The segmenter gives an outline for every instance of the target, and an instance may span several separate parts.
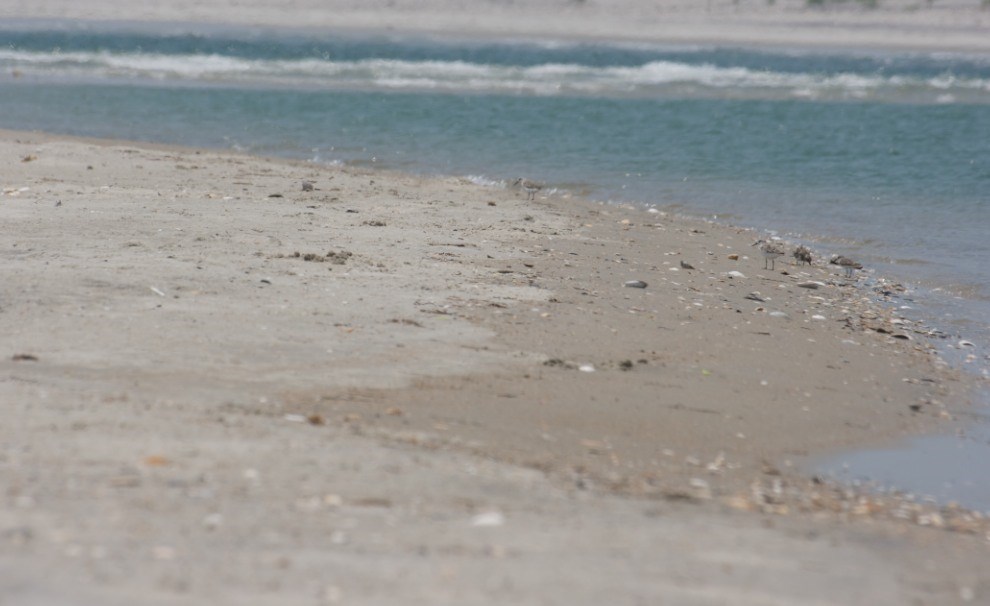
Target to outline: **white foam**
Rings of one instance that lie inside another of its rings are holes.
[[[454,61],[413,61],[382,59],[335,61],[331,59],[265,60],[216,55],[89,52],[29,52],[0,48],[0,73],[15,70],[23,74],[50,77],[90,77],[96,79],[134,79],[171,80],[258,86],[301,86],[335,89],[368,88],[547,95],[655,96],[675,91],[679,94],[722,95],[726,89],[746,94],[783,98],[836,99],[871,96],[896,100],[904,95],[936,102],[958,93],[981,99],[990,89],[990,79],[956,77],[950,74],[933,77],[847,73],[829,74],[780,72],[671,61],[653,61],[637,66],[628,67],[549,63],[530,66],[495,65]]]

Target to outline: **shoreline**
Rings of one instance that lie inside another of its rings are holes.
[[[579,554],[592,564],[585,582],[609,595],[670,596],[678,579],[637,570],[619,572],[620,586],[610,590],[615,563],[631,557],[663,567],[697,556],[690,569],[715,596],[775,594],[798,605],[839,589],[851,560],[877,573],[850,586],[848,603],[897,603],[926,593],[897,579],[919,567],[917,547],[942,557],[927,579],[957,578],[936,592],[940,602],[952,601],[982,583],[987,521],[969,512],[822,485],[792,466],[803,455],[951,427],[946,418],[964,402],[970,381],[937,365],[921,341],[894,338],[905,328],[827,265],[763,270],[751,231],[645,210],[476,186],[458,177],[434,178],[186,148],[3,131],[0,152],[9,167],[0,213],[9,229],[5,244],[7,293],[0,314],[9,349],[0,360],[0,394],[20,422],[0,429],[12,491],[0,509],[10,560],[36,578],[43,569],[67,572],[66,592],[93,591],[92,603],[127,594],[224,603],[305,603],[292,589],[388,601],[417,588],[418,604],[444,601],[443,584],[362,585],[361,575],[327,580],[313,571],[342,565],[377,575],[385,553],[392,571],[457,564],[466,572],[453,583],[462,593],[489,573],[464,567],[477,558],[548,570],[540,553]],[[735,550],[732,561],[756,558],[752,585],[700,565],[727,543]],[[549,575],[529,583],[513,568],[523,598],[551,590],[580,602],[588,588],[565,589]],[[779,568],[756,556],[768,547],[814,566],[779,586]],[[610,554],[573,543],[587,533],[604,542],[618,520],[629,529]],[[250,599],[214,579],[220,574],[259,594]],[[710,546],[697,530],[714,524],[722,535]],[[552,530],[560,520],[577,520],[582,532]],[[685,552],[656,551],[670,542],[694,545]],[[495,595],[484,591],[465,603],[484,603]],[[10,582],[0,574],[0,591],[11,595]],[[653,585],[630,590],[648,573]],[[638,553],[636,535],[650,538]]]
[[[813,287],[806,290],[791,289],[799,293],[809,293],[813,299],[822,299],[819,288],[838,287],[831,295],[835,298],[825,308],[840,306],[842,314],[846,315],[845,326],[856,333],[885,340],[887,346],[905,345],[902,352],[911,357],[910,364],[928,369],[920,372],[939,378],[935,380],[928,378],[924,382],[935,384],[957,385],[962,391],[955,393],[949,403],[935,397],[933,392],[914,391],[914,400],[927,406],[937,403],[937,410],[928,410],[937,420],[933,422],[925,421],[923,414],[912,419],[923,422],[908,429],[903,425],[898,429],[882,431],[879,435],[871,431],[868,439],[847,438],[838,444],[808,449],[807,454],[818,458],[835,452],[888,445],[910,437],[936,435],[949,431],[955,422],[952,414],[947,410],[969,410],[977,394],[986,391],[977,374],[967,373],[965,368],[945,362],[936,345],[936,339],[926,336],[933,328],[924,320],[905,320],[897,311],[892,302],[875,293],[858,277],[852,282],[842,279],[840,268],[826,264],[820,257],[816,259],[817,266],[806,271],[787,255],[779,261],[786,266],[780,271],[794,286],[798,283],[818,283]],[[729,273],[741,268],[754,273],[760,271],[744,265],[759,262],[759,252],[744,244],[761,236],[761,230],[695,215],[680,209],[673,211],[627,203],[586,200],[567,191],[541,197],[540,201],[530,201],[533,205],[542,206],[558,217],[570,216],[574,221],[579,214],[594,217],[608,217],[607,221],[614,221],[622,232],[629,232],[635,225],[645,226],[665,232],[670,229],[665,224],[682,233],[705,234],[708,228],[724,236],[734,234],[740,260],[729,265],[728,271],[718,275],[710,274],[708,278],[724,283],[732,282]],[[9,143],[11,139],[39,139],[44,143],[89,146],[106,150],[121,148],[136,150],[128,153],[152,152],[171,156],[205,155],[254,162],[263,162],[317,172],[341,173],[368,177],[423,183],[455,183],[470,189],[477,189],[480,196],[501,199],[515,195],[512,189],[474,184],[463,176],[408,173],[400,170],[360,165],[338,164],[328,165],[300,159],[259,156],[227,149],[197,148],[167,143],[86,137],[31,131],[13,131],[0,129],[0,140]],[[493,335],[498,340],[504,340],[505,328],[501,303],[494,303],[495,314],[471,313],[466,315],[472,324],[484,326],[488,335]],[[793,301],[775,305],[772,298],[763,299],[763,292],[753,291],[759,297],[752,298],[756,312],[768,313],[775,307],[790,307]],[[593,239],[617,243],[624,237],[613,232],[607,237],[600,232],[607,226],[603,223],[583,223],[584,228],[596,227]],[[580,362],[544,356],[536,358],[547,366],[574,370]],[[403,381],[396,385],[386,380],[386,385],[362,385],[373,390],[405,389],[413,386],[414,391],[423,390],[424,385],[411,385]],[[520,349],[519,337],[526,341],[533,340],[527,330],[520,334],[514,330],[511,340],[503,345],[513,350]],[[537,294],[534,301],[544,303],[561,303],[554,295]],[[654,264],[651,268],[654,273],[665,268],[671,271],[680,271],[669,261],[663,261],[661,268]],[[872,275],[869,280],[877,284],[892,283],[885,276]],[[4,196],[20,197],[21,193],[14,187],[5,187]],[[481,367],[483,376],[492,372],[499,374],[499,365]],[[459,243],[433,245],[457,249],[472,245]],[[277,253],[273,258],[291,258],[301,256],[295,250],[291,254]],[[636,289],[625,289],[621,291],[624,300],[631,298],[626,294]],[[496,270],[503,274],[516,274],[516,270]],[[456,378],[464,373],[455,369],[451,375]],[[506,300],[524,301],[508,294]],[[807,317],[811,313],[808,308],[799,312]],[[663,255],[678,257],[680,253],[668,252]],[[352,386],[346,382],[338,387],[348,389]],[[644,310],[632,307],[631,312],[643,312]],[[535,255],[535,251],[523,250],[526,254]],[[552,314],[543,312],[540,317],[548,317]],[[620,303],[612,301],[611,305],[616,308]],[[428,312],[448,315],[444,311]],[[439,378],[428,372],[426,377]],[[913,411],[918,411],[913,404],[909,408]],[[534,220],[526,214],[525,221]],[[447,372],[441,372],[439,377],[447,376]],[[689,320],[683,324],[692,324],[695,320]],[[784,284],[778,283],[777,288],[784,288]],[[564,261],[565,268],[570,266],[569,262]],[[699,292],[692,285],[689,290]],[[530,264],[523,263],[524,267],[531,268]],[[694,271],[685,271],[691,277]],[[852,320],[852,316],[857,314],[859,318]],[[558,292],[550,287],[550,293]],[[717,254],[709,250],[708,255]],[[540,290],[549,288],[541,285]],[[852,343],[847,339],[842,343]]]

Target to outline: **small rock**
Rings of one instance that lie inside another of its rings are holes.
[[[738,254],[732,253],[734,254],[730,254],[726,257],[730,260],[737,261],[739,258],[739,254]]]
[[[471,525],[477,527],[496,527],[504,525],[505,521],[505,517],[501,512],[495,511],[479,513],[471,518]]]
[[[816,281],[805,281],[797,284],[798,287],[809,289],[817,289],[826,285],[822,282]]]
[[[733,270],[726,273],[726,277],[731,278],[739,278],[743,279],[747,277],[742,273],[738,271],[734,270]]]
[[[624,284],[625,287],[645,289],[648,285],[645,281],[637,280],[633,280],[629,281],[626,281]]]
[[[595,369],[594,365],[590,364],[583,364],[578,367],[579,370],[583,372],[595,372],[596,369]]]
[[[768,313],[768,315],[772,317],[779,318],[787,318],[789,317],[785,312],[781,311],[773,311]]]

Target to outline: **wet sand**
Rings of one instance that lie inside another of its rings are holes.
[[[7,132],[0,141],[4,270],[0,397],[13,421],[0,428],[5,486],[0,516],[4,545],[0,592],[15,603],[559,603],[670,601],[674,603],[951,603],[985,591],[986,523],[968,512],[860,495],[809,479],[792,466],[805,455],[951,426],[951,417],[966,404],[967,383],[940,365],[916,325],[898,323],[869,290],[825,263],[799,267],[787,256],[768,271],[753,242],[760,234],[664,213],[600,205],[565,196],[480,186],[455,178],[433,179],[203,151]]]

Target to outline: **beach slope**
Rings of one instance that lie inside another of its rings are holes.
[[[0,425],[4,490],[0,508],[0,596],[17,604],[618,603],[890,604],[963,602],[987,592],[985,528],[979,518],[890,499],[870,499],[808,479],[797,467],[806,455],[942,427],[953,411],[943,402],[965,402],[966,384],[940,366],[914,327],[894,323],[872,294],[827,265],[799,266],[782,257],[770,271],[752,242],[759,234],[658,212],[600,205],[555,194],[479,185],[458,178],[429,178],[187,149],[8,132],[0,136],[3,291],[0,301],[0,395],[9,421]]]

